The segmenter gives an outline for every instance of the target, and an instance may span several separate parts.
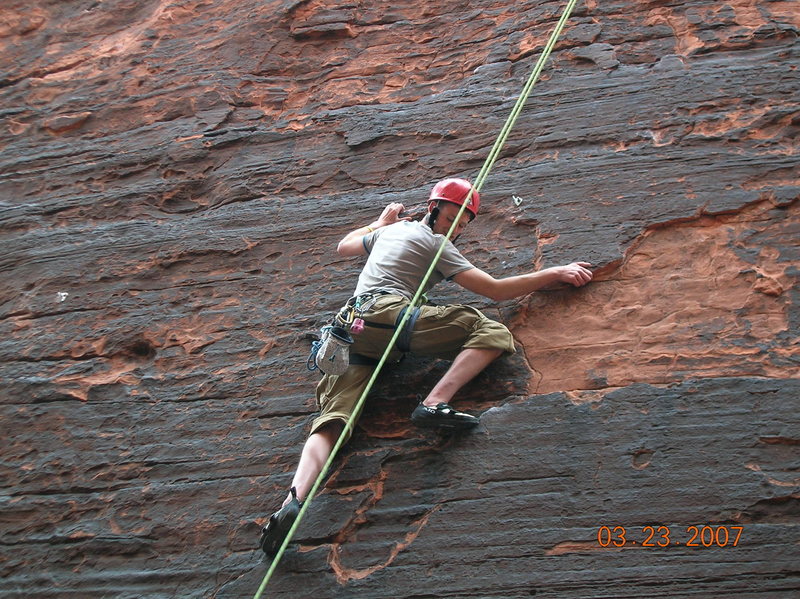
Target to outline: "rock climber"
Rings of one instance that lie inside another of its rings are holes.
[[[593,280],[589,262],[578,262],[498,279],[471,264],[452,244],[479,212],[480,196],[469,181],[451,177],[436,184],[430,193],[426,216],[420,222],[404,216],[404,204],[390,202],[374,222],[351,231],[339,242],[337,250],[341,256],[368,256],[347,309],[355,308],[364,325],[361,333],[352,335],[348,367],[342,375],[323,375],[315,391],[320,414],[313,422],[288,494],[280,510],[274,513],[262,532],[260,547],[269,557],[275,555],[296,518],[302,504],[331,453],[349,418],[358,419],[355,407],[389,341],[450,228],[464,203],[466,207],[458,221],[426,286],[425,292],[446,278],[468,290],[496,301],[519,297],[559,283],[582,286]],[[425,304],[413,309],[388,359],[397,360],[406,352],[452,360],[450,367],[411,414],[411,421],[418,426],[467,430],[479,424],[478,417],[453,409],[450,403],[456,392],[499,356],[515,353],[513,337],[504,325],[488,318],[476,309],[465,305],[438,305]]]

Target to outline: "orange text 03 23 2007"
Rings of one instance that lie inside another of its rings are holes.
[[[639,547],[648,548],[663,548],[677,546],[700,548],[725,547],[737,547],[741,540],[744,527],[736,525],[696,525],[682,526],[650,525],[635,527],[615,525],[600,526],[597,532],[597,542],[600,547],[607,548]]]

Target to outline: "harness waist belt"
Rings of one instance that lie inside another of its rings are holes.
[[[349,359],[349,363],[353,365],[372,366],[377,366],[380,360],[376,359],[370,358],[361,354],[354,353],[350,353]]]

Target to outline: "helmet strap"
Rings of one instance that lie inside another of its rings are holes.
[[[429,228],[430,227],[432,231],[434,226],[437,217],[438,217],[440,211],[439,208],[439,202],[437,199],[436,205],[431,209],[430,214],[428,221]]]
[[[432,231],[437,217],[438,217],[440,210],[438,206],[440,200],[437,200],[437,204],[430,212],[427,221],[428,226],[430,227]],[[454,245],[460,236],[460,235],[451,240]]]

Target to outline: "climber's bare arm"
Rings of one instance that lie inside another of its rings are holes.
[[[457,274],[453,279],[459,285],[473,292],[497,301],[505,300],[523,296],[538,290],[547,288],[562,282],[579,287],[589,283],[592,279],[591,264],[584,262],[576,262],[567,265],[548,268],[535,272],[498,279],[477,268],[473,268]]]
[[[342,256],[355,256],[367,254],[363,242],[363,237],[376,229],[401,221],[408,221],[411,217],[402,217],[398,216],[405,210],[403,204],[399,203],[391,203],[384,208],[379,218],[368,225],[360,227],[348,233],[339,243],[337,247],[337,252]]]

